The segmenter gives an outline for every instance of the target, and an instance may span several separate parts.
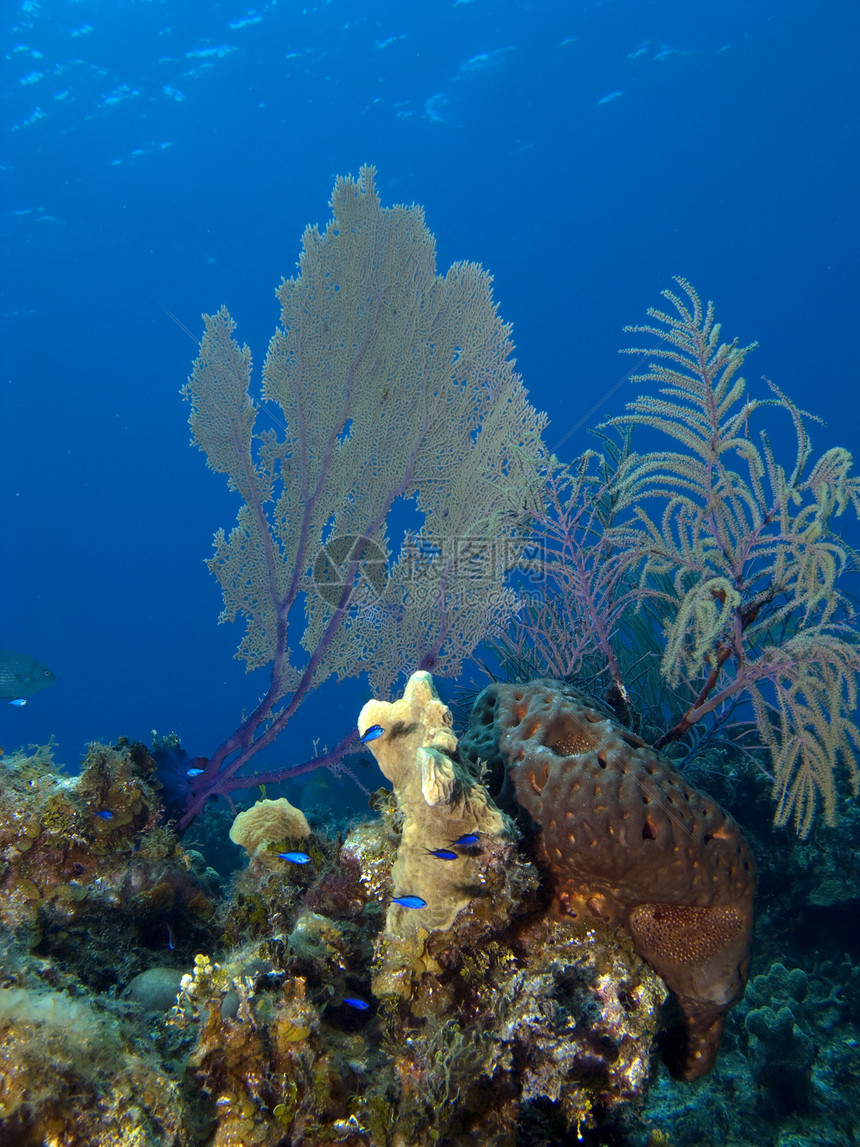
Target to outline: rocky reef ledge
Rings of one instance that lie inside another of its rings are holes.
[[[712,903],[688,894],[676,915],[640,914],[616,880],[614,900],[591,872],[592,912],[571,911],[578,861],[559,865],[549,820],[516,796],[522,762],[489,728],[488,704],[479,705],[466,756],[428,673],[417,673],[396,702],[368,702],[359,719],[359,732],[392,785],[371,800],[375,815],[339,837],[315,830],[286,803],[267,801],[259,817],[246,810],[239,834],[249,860],[222,892],[216,875],[162,823],[156,764],[142,745],[93,746],[79,777],[63,777],[45,752],[5,758],[0,804],[0,919],[4,925],[0,993],[0,1138],[4,1144],[112,1147],[315,1147],[323,1143],[396,1147],[485,1143],[501,1147],[605,1140],[641,1118],[672,960],[710,967],[717,953],[749,936],[743,895],[705,919],[694,911]],[[694,971],[676,975],[680,1002],[709,988]],[[559,759],[599,749],[589,742],[555,738]],[[739,984],[722,982],[720,999],[705,1001],[720,1021]],[[483,739],[503,763],[496,777],[479,750]],[[657,796],[653,843],[664,841]],[[651,943],[664,979],[642,955]],[[682,931],[674,947],[666,940],[673,921]],[[622,743],[611,762],[640,747]]]

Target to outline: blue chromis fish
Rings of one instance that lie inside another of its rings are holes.
[[[277,854],[278,858],[297,865],[302,865],[310,863],[311,858],[307,853],[299,851],[290,851]]]
[[[365,1000],[357,996],[344,996],[343,1001],[344,1004],[358,1011],[368,1011],[371,1005]]]
[[[426,907],[427,903],[424,899],[416,895],[405,894],[397,897],[392,897],[392,903],[397,904],[405,908],[412,909],[418,909]]]
[[[377,739],[383,735],[386,730],[380,725],[376,724],[371,726],[361,735],[360,739],[362,744],[367,744]]]
[[[479,841],[479,834],[475,833],[465,833],[455,840],[450,842],[455,846],[460,847],[470,847],[476,845]]]
[[[192,778],[199,776],[203,774],[204,770],[200,768],[193,767],[186,770],[186,775]]]
[[[112,820],[114,817],[114,813],[107,809],[102,809],[97,811],[95,815],[100,818],[104,820]]]
[[[0,699],[19,705],[25,703],[26,699],[54,682],[55,674],[44,665],[27,655],[8,650],[0,650]]]
[[[441,848],[436,849],[425,849],[426,853],[438,859],[445,861],[451,861],[459,859],[459,854],[451,850]]]

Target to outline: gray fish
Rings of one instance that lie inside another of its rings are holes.
[[[7,650],[0,650],[0,700],[14,701],[29,697],[44,688],[55,680],[55,674],[44,665],[25,654]]]

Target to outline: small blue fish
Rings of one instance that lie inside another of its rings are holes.
[[[438,859],[445,861],[451,861],[459,859],[458,853],[447,849],[440,848],[432,850],[430,849],[425,849],[426,853]]]
[[[204,770],[200,768],[189,768],[186,775],[193,778],[199,776],[203,774]]]
[[[311,858],[308,854],[300,851],[291,851],[278,854],[278,857],[293,864],[302,865],[309,863]]]
[[[479,834],[475,833],[465,833],[455,840],[450,842],[455,846],[462,847],[470,847],[476,845],[479,841]]]
[[[419,896],[408,894],[392,898],[392,902],[405,908],[414,909],[418,909],[426,907],[427,902]]]
[[[109,810],[104,809],[96,811],[96,815],[103,820],[111,820],[114,818],[114,814]]]
[[[357,996],[345,996],[343,999],[343,1003],[352,1008],[359,1011],[364,1011],[369,1010],[370,1006],[368,1002]]]
[[[11,705],[20,707],[26,705],[27,702],[25,698],[16,698],[7,702]]]
[[[385,733],[385,729],[380,725],[376,724],[371,726],[362,734],[360,739],[362,744],[366,744],[380,737]]]

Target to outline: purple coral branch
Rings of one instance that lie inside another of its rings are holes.
[[[628,584],[625,576],[635,557],[619,548],[607,533],[604,517],[612,512],[605,502],[612,486],[607,475],[593,476],[586,471],[593,455],[579,459],[579,473],[553,474],[548,481],[546,510],[533,516],[534,533],[546,547],[541,571],[551,596],[541,607],[527,606],[527,618],[518,624],[519,648],[514,651],[521,654],[527,641],[556,676],[564,678],[577,672],[589,649],[598,648],[610,681],[609,692],[614,698],[627,699],[621,669],[612,642],[618,622],[630,606],[650,595],[650,591],[637,584]]]
[[[221,796],[238,789],[247,788],[251,783],[255,786],[279,784],[322,767],[328,767],[335,771],[346,754],[359,748],[358,733],[353,729],[333,748],[313,757],[302,763],[266,772],[259,772],[250,777],[243,776],[230,778],[220,787]]]

